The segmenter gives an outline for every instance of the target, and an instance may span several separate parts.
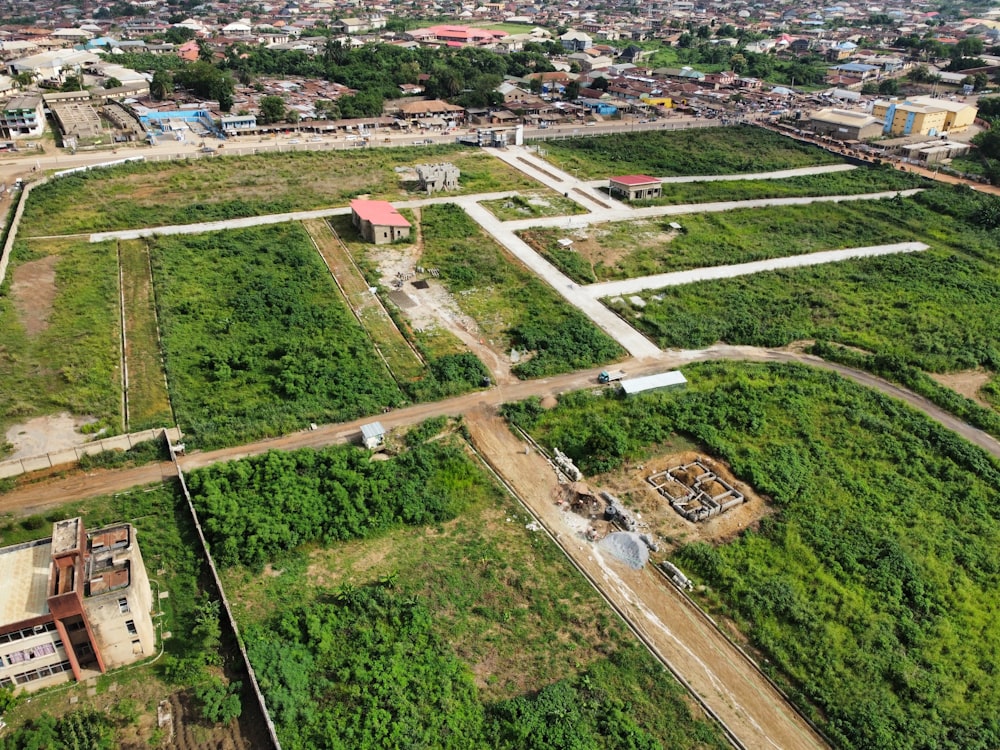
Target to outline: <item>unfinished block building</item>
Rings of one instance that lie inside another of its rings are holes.
[[[745,496],[726,481],[719,477],[700,461],[696,461],[653,474],[647,480],[658,492],[668,500],[675,511],[688,520],[698,522],[720,514],[745,501]]]
[[[81,680],[86,673],[102,673],[154,654],[156,639],[151,614],[153,604],[150,585],[132,525],[121,524],[86,533],[81,517],[55,522],[51,538],[0,548],[0,575],[5,583],[0,589],[0,687],[15,687],[32,690],[72,679]]]

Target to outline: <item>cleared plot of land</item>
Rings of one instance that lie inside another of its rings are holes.
[[[1000,469],[988,456],[902,404],[828,374],[800,366],[711,363],[686,366],[689,389],[624,400],[576,394],[548,412],[530,404],[516,408],[518,419],[546,445],[559,445],[587,471],[654,462],[663,451],[659,444],[677,431],[729,462],[735,474],[773,500],[775,515],[720,547],[701,542],[686,543],[672,559],[706,591],[696,595],[709,607],[729,617],[770,662],[772,674],[839,747],[931,749],[956,740],[966,747],[993,747],[999,740],[995,707],[1000,704],[1000,686],[988,676],[1000,658],[1000,631],[993,626],[1000,525],[992,511],[1000,500]]]
[[[586,209],[581,206],[576,202],[552,191],[525,193],[505,199],[481,201],[481,204],[502,221],[552,216],[573,215],[586,213]]]
[[[860,194],[898,189],[903,190],[929,186],[929,181],[915,174],[902,172],[892,167],[863,167],[853,170],[826,174],[799,176],[781,179],[709,181],[671,184],[663,182],[661,198],[637,202],[632,205],[668,205],[773,198]]]
[[[474,319],[487,338],[497,343],[501,351],[515,349],[523,353],[521,360],[512,369],[520,377],[538,377],[611,362],[625,354],[619,346],[580,312],[561,299],[551,288],[514,261],[459,208],[451,203],[426,207],[423,211],[423,266],[439,268],[442,279],[464,312]]]
[[[118,244],[122,275],[125,316],[126,363],[128,374],[127,403],[128,407],[128,431],[136,431],[172,424],[172,415],[160,348],[147,242],[143,241],[123,241]]]
[[[0,294],[0,427],[7,427],[37,417],[65,412],[78,418],[86,417],[113,431],[121,430],[120,397],[120,344],[118,280],[116,251],[112,243],[89,244],[83,241],[16,242],[8,274]],[[86,439],[77,434],[74,441],[83,443]],[[67,417],[71,430],[75,419]]]
[[[72,737],[83,747],[107,746],[124,749],[162,746],[163,732],[157,730],[157,704],[169,700],[176,732],[172,747],[184,748],[205,747],[267,747],[267,736],[262,717],[246,695],[241,719],[219,724],[203,720],[195,694],[198,687],[213,679],[240,680],[247,685],[247,676],[233,671],[232,665],[239,663],[234,645],[211,640],[212,611],[203,604],[218,597],[201,584],[209,578],[199,551],[199,543],[182,496],[170,483],[141,487],[56,508],[49,514],[8,521],[0,529],[0,545],[15,544],[50,536],[53,521],[80,515],[88,529],[129,520],[138,529],[143,559],[154,581],[154,598],[160,591],[169,595],[153,599],[161,632],[173,634],[162,643],[164,653],[151,663],[120,670],[98,678],[96,692],[90,680],[39,693],[5,713],[5,740],[11,748],[67,746],[53,741],[51,731],[40,730],[30,734],[33,721],[56,719],[90,710],[97,711],[106,733],[104,741],[68,732],[59,736]]]
[[[393,168],[427,162],[449,161],[461,169],[460,193],[537,189],[537,184],[482,152],[451,146],[425,146],[418,149],[374,149],[345,152],[300,152],[239,157],[136,163],[57,178],[33,190],[21,225],[22,236],[43,236],[181,224],[344,205],[363,193],[389,200],[414,198]]]
[[[842,160],[814,146],[803,144],[763,129],[749,126],[726,127],[671,131],[656,131],[548,141],[542,147],[546,158],[565,171],[584,179],[597,179],[617,175],[640,173],[658,177],[676,175],[707,175],[763,172],[817,165],[838,163]]]
[[[399,404],[403,397],[364,332],[346,306],[305,231],[297,224],[285,224],[249,230],[157,239],[150,245],[171,398],[180,425],[200,446],[230,444],[305,428],[312,422],[343,421]]]
[[[890,256],[701,283],[642,294],[645,307],[624,310],[631,321],[663,347],[698,348],[721,340],[735,344],[781,346],[797,340],[818,339],[833,341],[880,355],[892,355],[932,373],[982,367],[995,373],[1000,367],[1000,320],[994,312],[1000,308],[1000,245],[996,230],[983,227],[983,207],[992,205],[993,198],[950,188],[938,188],[913,198],[864,204],[871,217],[856,213],[824,218],[818,206],[811,206],[812,216],[801,219],[819,237],[828,231],[853,233],[879,217],[882,225],[870,227],[866,236],[891,232],[896,240],[922,240],[932,248],[922,253]],[[784,224],[774,227],[775,238],[795,229]]]
[[[899,227],[895,222],[898,212],[894,200],[811,204],[807,206],[779,206],[602,224],[574,229],[548,228],[530,229],[519,233],[524,240],[575,281],[582,284],[640,277],[705,267],[743,263],[848,247],[884,244],[920,238],[916,227]],[[572,240],[571,246],[560,245],[560,239]],[[680,231],[671,227],[672,222],[681,225]]]
[[[447,439],[419,445],[440,429],[440,424],[408,442],[418,446],[386,461],[373,462],[355,447],[269,456],[196,473],[196,499],[221,542],[240,527],[261,540],[290,513],[299,541],[321,533],[329,542],[304,546],[278,554],[250,568],[234,566],[225,573],[226,583],[285,748],[322,747],[332,723],[346,746],[395,747],[397,737],[441,748],[521,750],[530,742],[539,747],[622,748],[627,735],[637,747],[722,748],[717,730],[693,716],[677,683],[637,645],[610,611],[544,535],[524,528],[531,518],[490,482],[459,444]],[[397,514],[412,524],[384,523],[397,502],[420,513]],[[378,486],[367,510],[355,501],[357,488]],[[311,509],[309,519],[300,518],[302,505]],[[355,523],[357,515],[373,517],[369,523]]]

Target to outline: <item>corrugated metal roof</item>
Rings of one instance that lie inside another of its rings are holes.
[[[684,385],[688,382],[680,371],[669,371],[652,375],[629,379],[621,381],[621,386],[624,393],[628,395],[632,395],[640,392]]]
[[[610,178],[610,181],[620,184],[634,186],[649,184],[656,184],[660,183],[660,180],[654,177],[643,175],[624,175]]]
[[[359,200],[351,200],[351,209],[360,218],[374,225],[384,226],[411,227],[410,223],[387,201]]]

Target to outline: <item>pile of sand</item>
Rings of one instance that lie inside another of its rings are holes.
[[[617,559],[635,569],[640,569],[645,566],[649,558],[649,550],[638,534],[629,532],[617,532],[608,535],[599,542],[599,546]]]

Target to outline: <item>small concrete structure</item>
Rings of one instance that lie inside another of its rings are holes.
[[[877,137],[882,134],[884,123],[872,115],[862,112],[833,108],[826,108],[813,113],[810,119],[810,127],[815,133],[843,141],[852,140],[865,140]]]
[[[384,445],[386,431],[379,421],[360,426],[363,446],[370,450],[374,450]]]
[[[388,201],[351,200],[352,222],[364,239],[375,244],[386,244],[409,237],[411,225]]]
[[[646,479],[658,492],[670,502],[672,508],[685,519],[695,522],[703,521],[720,514],[746,501],[745,495],[720,477],[699,460],[654,474]]]
[[[609,181],[609,192],[611,196],[628,200],[640,200],[660,197],[662,191],[661,182],[658,178],[643,175],[624,175],[626,176],[612,177]]]
[[[621,388],[623,393],[628,396],[646,392],[666,389],[683,388],[687,383],[686,379],[680,371],[670,371],[621,381]]]
[[[252,114],[244,115],[228,115],[221,117],[220,124],[222,131],[227,134],[237,134],[241,132],[254,131],[257,126],[256,116]]]
[[[418,164],[415,168],[419,181],[419,188],[429,194],[445,190],[456,190],[459,186],[460,169],[450,163],[438,163],[436,164]]]

